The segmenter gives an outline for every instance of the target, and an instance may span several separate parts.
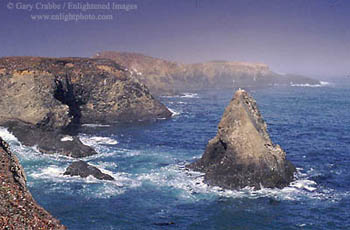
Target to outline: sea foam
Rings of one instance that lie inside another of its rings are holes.
[[[291,83],[290,85],[293,87],[309,87],[313,88],[316,87],[322,87],[329,86],[330,84],[329,82],[321,81],[320,80],[320,84],[295,84]]]

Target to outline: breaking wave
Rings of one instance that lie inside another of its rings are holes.
[[[196,93],[183,93],[183,95],[179,97],[184,98],[199,98],[199,95]]]
[[[320,84],[295,84],[291,83],[290,85],[293,87],[322,87],[329,86],[330,84],[329,82],[321,81],[320,80]]]
[[[158,186],[174,188],[180,190],[181,197],[187,199],[196,200],[200,199],[204,196],[218,196],[236,198],[247,198],[254,199],[262,197],[272,198],[278,200],[300,200],[305,198],[323,200],[339,201],[344,194],[336,194],[332,191],[319,187],[315,181],[309,179],[306,175],[302,173],[302,169],[298,169],[296,180],[292,182],[289,186],[282,189],[276,189],[264,188],[260,190],[255,190],[252,188],[248,187],[238,190],[231,190],[225,189],[215,186],[210,186],[204,183],[204,174],[202,173],[193,171],[185,168],[184,164],[179,165],[171,165],[152,172],[139,175],[137,180],[146,181]]]
[[[79,138],[83,144],[87,145],[91,147],[93,147],[97,145],[114,145],[118,144],[118,141],[112,138],[108,137],[94,136],[90,136],[85,134],[81,134],[80,136],[79,134]]]
[[[180,115],[181,113],[173,109],[169,108],[167,109],[172,113],[172,117]]]

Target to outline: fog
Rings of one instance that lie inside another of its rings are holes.
[[[79,13],[109,14],[113,16],[113,20],[100,21],[96,20],[84,21],[42,21],[29,18],[35,14],[55,14],[59,11],[33,9],[31,12],[19,9],[9,9],[6,1],[0,2],[0,56],[48,56],[52,57],[73,56],[91,57],[96,52],[107,50],[137,52],[152,56],[185,63],[190,63],[214,60],[243,61],[267,63],[275,72],[302,74],[318,78],[329,78],[346,76],[350,74],[349,64],[350,60],[350,1],[343,0],[319,0],[315,1],[299,0],[220,0],[216,1],[208,0],[130,0],[121,2],[137,5],[137,9],[128,11],[117,10],[73,11]],[[89,3],[108,3],[108,1],[90,0]],[[25,3],[36,3],[29,0]]]

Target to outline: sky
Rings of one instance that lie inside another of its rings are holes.
[[[334,77],[350,75],[350,0],[344,0],[150,0],[0,0],[0,56],[5,56],[90,57],[98,52],[108,50],[134,52],[184,63],[193,63],[214,60],[241,61],[265,63],[274,71],[281,73],[293,73],[307,75],[313,77]],[[80,8],[87,4],[104,5],[108,9],[92,9],[84,11]],[[117,7],[124,5],[131,7],[130,11],[113,9],[113,5]],[[80,17],[79,20],[64,21],[69,17]],[[40,15],[51,17],[46,20],[39,20]],[[89,20],[83,20],[87,15],[91,16]],[[104,16],[106,20],[96,20]]]

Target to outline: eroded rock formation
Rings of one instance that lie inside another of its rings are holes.
[[[10,150],[6,142],[0,138],[0,199],[0,229],[43,229],[47,230],[49,229],[56,230],[66,229],[60,222],[49,214],[49,213],[36,203],[28,190],[26,186],[26,179],[24,171],[17,158]]]
[[[49,58],[27,57],[0,58],[0,125],[9,127],[11,132],[25,142],[36,141],[39,147],[47,153],[56,151],[65,155],[78,156],[94,154],[90,149],[86,148],[81,151],[77,150],[70,153],[71,149],[68,142],[54,141],[59,138],[58,133],[69,133],[76,130],[76,126],[85,123],[99,123],[103,124],[147,121],[171,117],[171,112],[153,97],[145,86],[132,76],[132,74],[111,60],[80,58]],[[37,131],[38,135],[32,135],[39,138],[26,139],[26,130],[32,133]],[[83,145],[75,138],[70,144],[77,146]]]
[[[295,168],[286,158],[286,154],[279,145],[274,145],[271,140],[267,132],[267,126],[262,117],[257,107],[255,100],[244,90],[238,90],[227,107],[219,124],[217,134],[214,138],[210,140],[201,159],[187,166],[194,170],[200,171],[205,173],[205,182],[210,185],[217,186],[229,189],[239,189],[248,186],[259,190],[261,187],[276,188],[282,188],[288,185],[293,179]]]

